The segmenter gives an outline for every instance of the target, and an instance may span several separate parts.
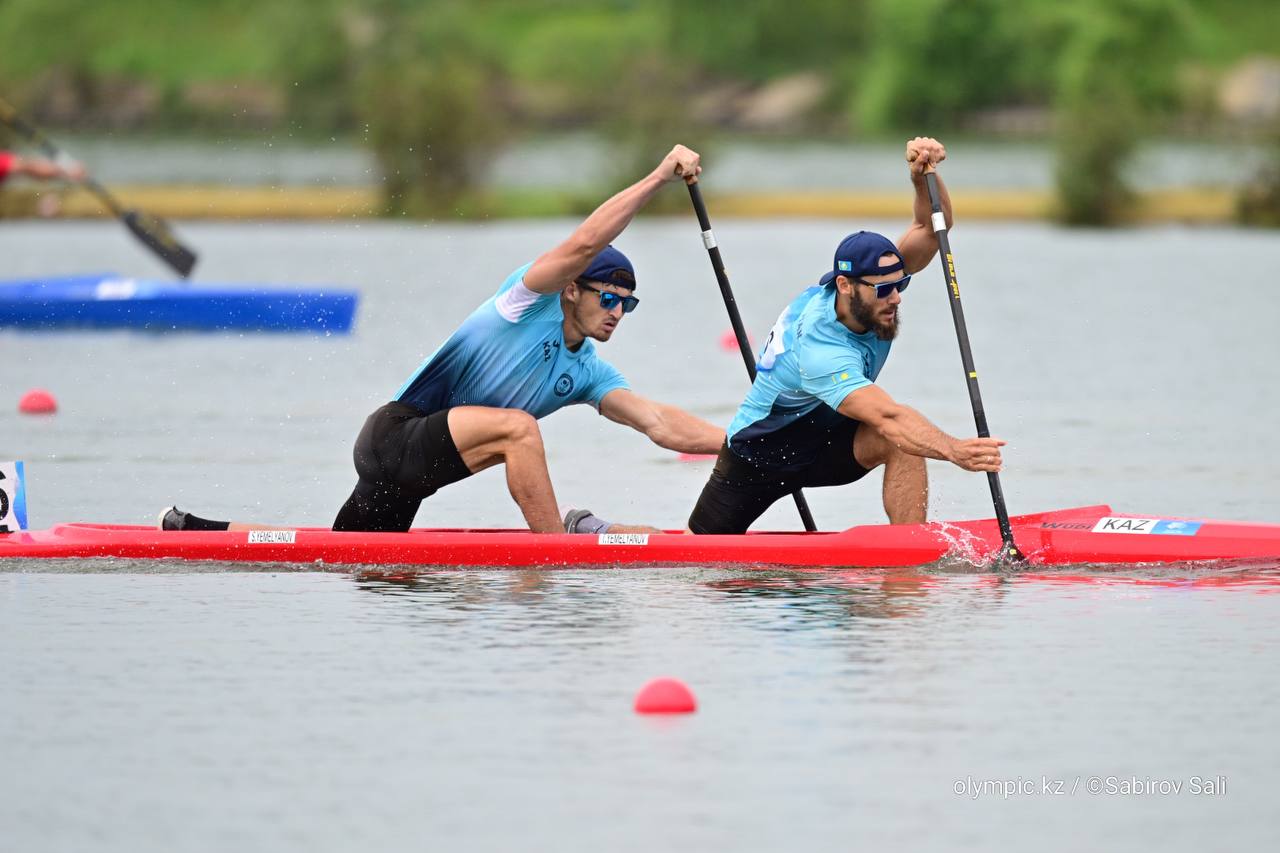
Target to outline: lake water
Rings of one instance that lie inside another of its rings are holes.
[[[429,571],[410,576],[149,563],[0,564],[0,821],[7,848],[50,851],[450,849],[849,849],[1143,849],[1268,848],[1280,841],[1271,795],[1280,778],[1280,740],[1273,731],[1280,649],[1280,566],[1101,570],[1006,577],[964,571],[762,572],[727,569],[510,572]],[[0,459],[25,459],[32,526],[75,520],[145,523],[172,501],[206,515],[300,525],[329,523],[353,483],[349,446],[362,421],[508,272],[567,234],[573,222],[451,225],[179,224],[182,235],[202,252],[198,280],[355,285],[365,294],[352,337],[0,333]],[[1165,227],[1107,232],[962,222],[952,240],[992,432],[1009,440],[1004,486],[1013,513],[1107,501],[1119,511],[1280,521],[1280,342],[1277,338],[1279,238],[1271,232]],[[728,324],[696,229],[684,219],[638,221],[618,243],[637,263],[642,304],[603,350],[639,391],[726,423],[746,386],[740,359],[717,343]],[[542,421],[558,497],[622,519],[680,526],[707,473],[579,406]],[[716,229],[749,329],[760,339],[787,300],[821,273],[836,242],[854,226],[900,233],[904,223],[724,221]],[[880,384],[955,434],[973,430],[940,273],[935,263],[904,294],[904,330]],[[0,231],[3,277],[105,269],[154,278],[163,272],[109,222],[6,224]],[[517,526],[521,520],[496,470],[441,492],[418,515],[422,526]],[[934,518],[990,516],[985,479],[932,463]],[[821,528],[881,521],[877,482],[808,493]],[[701,701],[693,717],[654,720],[632,714],[632,695],[649,678],[666,673],[686,679]],[[18,416],[15,401],[28,387],[48,387],[62,406],[52,419]],[[759,526],[796,530],[793,507],[779,504]]]
[[[304,140],[284,135],[217,140],[97,136],[65,138],[66,147],[90,166],[105,184],[208,184],[306,186],[363,186],[379,184],[381,172],[371,151],[348,139]],[[715,187],[729,191],[880,191],[900,189],[904,176],[899,164],[904,142],[845,140],[838,142],[803,142],[791,140],[684,139],[715,162]],[[496,153],[481,181],[493,187],[592,190],[616,170],[619,156],[615,148],[590,133],[523,139]],[[1271,156],[1265,146],[1241,142],[1176,140],[1151,140],[1142,145],[1125,172],[1135,187],[1143,189],[1232,186],[1248,181]],[[986,190],[1044,190],[1053,187],[1055,152],[1052,145],[1038,141],[1001,141],[948,138],[947,181],[952,188]]]

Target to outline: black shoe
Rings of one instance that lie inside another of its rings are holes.
[[[185,529],[187,519],[189,514],[179,510],[174,505],[161,511],[158,517],[157,528],[163,531],[179,531]]]

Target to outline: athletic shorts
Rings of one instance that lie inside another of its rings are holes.
[[[397,401],[380,406],[368,417],[355,442],[353,457],[359,479],[352,494],[339,512],[332,528],[336,531],[401,532],[409,530],[422,500],[432,495],[441,488],[471,475],[456,447],[448,428],[448,409],[426,414],[412,406]]]
[[[725,444],[720,450],[716,464],[688,520],[688,527],[695,534],[743,534],[773,503],[800,488],[843,485],[857,481],[869,472],[854,459],[853,442],[859,423],[823,406],[780,430],[752,439],[744,449],[751,453],[751,462]]]

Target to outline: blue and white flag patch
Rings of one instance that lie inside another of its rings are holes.
[[[1170,520],[1162,520],[1157,523],[1152,531],[1153,534],[1180,535],[1191,536],[1196,535],[1201,526],[1201,522]]]

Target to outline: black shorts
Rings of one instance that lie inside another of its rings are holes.
[[[695,534],[742,534],[776,501],[800,488],[842,485],[857,481],[869,472],[854,459],[853,439],[860,424],[821,405],[818,410],[775,432],[754,439],[747,444],[753,461],[748,461],[726,445],[722,446],[715,466],[688,520],[688,527]]]
[[[441,488],[471,475],[456,447],[448,428],[448,409],[426,414],[406,403],[392,402],[380,407],[368,417],[355,442],[353,457],[359,479],[352,494],[339,512],[332,528],[336,531],[408,531],[421,502]]]

